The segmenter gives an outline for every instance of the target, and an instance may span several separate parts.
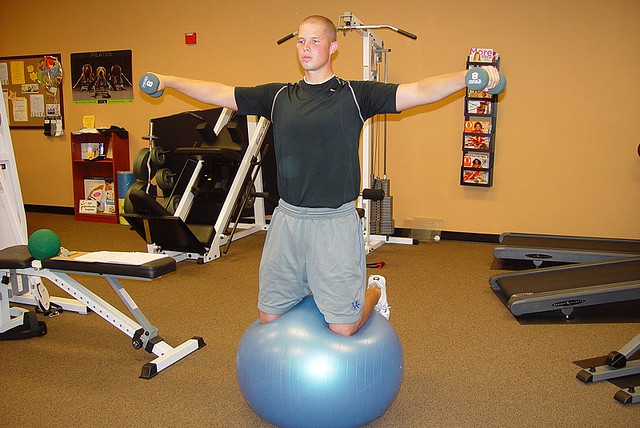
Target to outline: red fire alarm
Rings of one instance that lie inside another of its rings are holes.
[[[185,33],[185,44],[190,45],[195,45],[197,42],[197,37],[195,32],[188,32],[190,33]]]

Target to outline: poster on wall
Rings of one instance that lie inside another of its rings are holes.
[[[117,51],[102,51],[82,53],[74,53],[70,54],[71,64],[71,74],[73,103],[76,104],[97,103],[95,104],[133,102],[132,67],[132,50],[119,50]]]

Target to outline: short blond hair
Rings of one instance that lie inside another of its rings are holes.
[[[307,23],[314,23],[319,24],[323,26],[326,34],[330,42],[335,42],[337,39],[337,30],[335,24],[329,19],[323,16],[319,15],[312,15],[307,17],[302,21],[300,25]]]

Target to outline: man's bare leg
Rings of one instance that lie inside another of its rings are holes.
[[[260,310],[259,311],[259,317],[262,324],[267,323],[273,321],[281,316],[281,314],[277,315],[271,314],[266,313]]]
[[[370,285],[365,292],[365,300],[361,315],[359,320],[353,323],[346,324],[336,323],[329,323],[329,329],[333,332],[339,335],[346,336],[352,335],[360,329],[368,320],[380,300],[382,293],[379,282],[370,283]],[[259,315],[261,323],[267,323],[277,319],[282,315],[269,314],[259,310]],[[388,318],[388,308],[385,317]],[[383,281],[384,277],[380,277]],[[384,282],[382,284],[384,288]]]
[[[381,290],[376,286],[370,286],[365,293],[365,302],[362,310],[360,319],[354,323],[346,324],[329,323],[329,328],[331,331],[339,335],[345,336],[349,336],[353,334],[365,324],[369,318],[380,298],[381,294]]]

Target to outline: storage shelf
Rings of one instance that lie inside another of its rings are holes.
[[[119,223],[119,198],[116,180],[118,171],[126,171],[130,170],[129,155],[129,143],[128,138],[123,138],[114,133],[104,134],[100,133],[96,134],[72,133],[71,138],[72,171],[73,175],[73,193],[75,220],[80,221],[88,221],[106,223]],[[104,179],[112,187],[113,205],[112,213],[86,213],[79,210],[80,201],[86,199],[85,190],[85,181],[89,178]],[[83,158],[83,143],[97,143],[103,145],[104,153],[111,157],[97,160],[88,160]]]

